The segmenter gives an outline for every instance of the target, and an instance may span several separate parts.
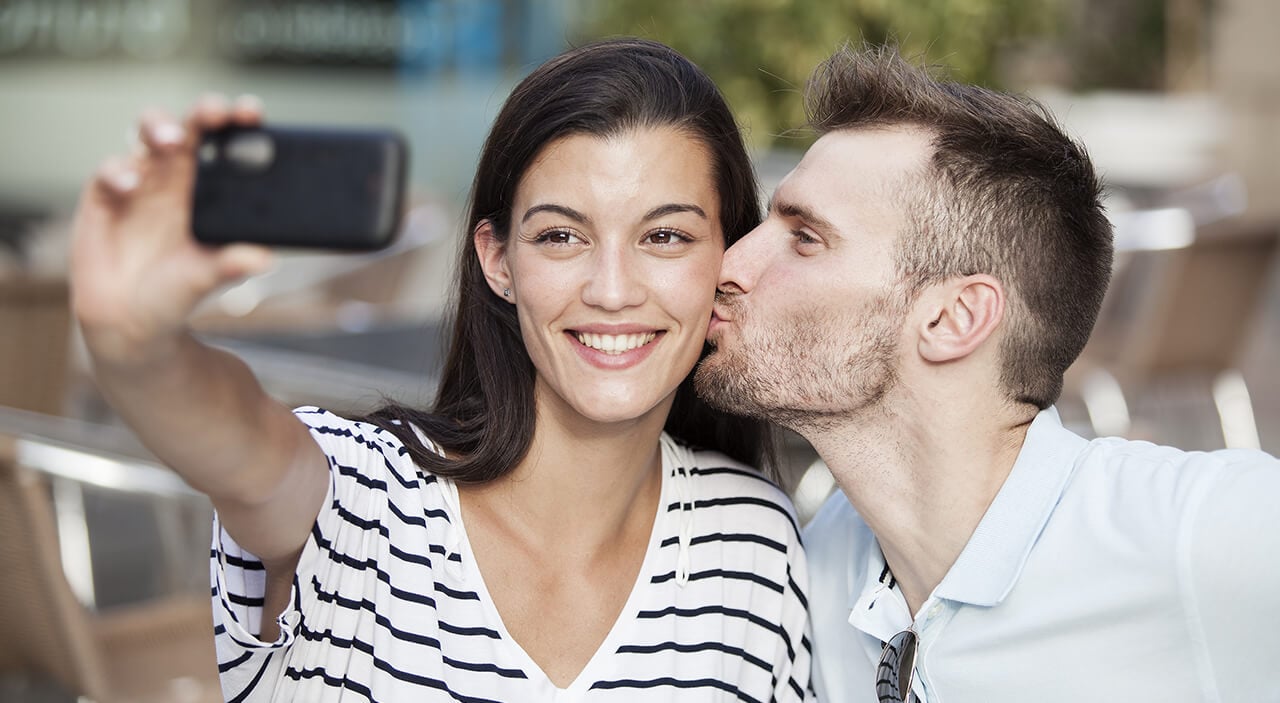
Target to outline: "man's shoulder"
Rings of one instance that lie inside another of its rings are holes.
[[[1061,528],[1082,520],[1092,525],[1096,535],[1122,535],[1131,542],[1145,544],[1149,553],[1174,557],[1180,550],[1165,548],[1217,524],[1235,524],[1225,516],[1239,512],[1271,512],[1270,504],[1280,492],[1280,460],[1262,451],[1248,450],[1189,451],[1142,441],[1109,438],[1092,440],[1077,459],[1075,469],[1050,519]],[[1254,540],[1246,527],[1233,540]]]
[[[805,529],[806,535],[812,533],[817,538],[821,538],[825,535],[837,531],[860,525],[866,527],[860,517],[843,492],[837,487],[827,498],[814,516],[807,524]]]
[[[1269,513],[1275,496],[1280,493],[1280,459],[1263,451],[1250,449],[1224,449],[1208,451],[1189,451],[1145,442],[1108,439],[1095,442],[1096,456],[1089,457],[1093,470],[1116,495],[1130,495],[1129,504],[1144,494],[1159,499],[1172,497],[1174,503],[1186,511],[1177,518],[1188,519],[1195,515],[1200,522],[1218,520],[1223,514],[1236,511]]]
[[[1280,459],[1262,451],[1250,449],[1223,449],[1208,451],[1191,451],[1139,440],[1131,440],[1111,437],[1092,440],[1081,458],[1078,468],[1106,481],[1149,481],[1155,478],[1179,478],[1200,481],[1215,481],[1233,477],[1241,472],[1259,472],[1280,481]]]
[[[870,529],[843,493],[837,488],[804,528],[805,547],[811,563],[818,560],[826,563],[845,562],[856,554],[863,554],[875,539]]]

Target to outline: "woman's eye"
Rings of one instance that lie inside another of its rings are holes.
[[[535,241],[539,243],[558,244],[562,245],[567,244],[572,244],[581,241],[579,237],[571,231],[558,229],[543,231],[536,237]]]
[[[674,230],[656,230],[646,235],[646,241],[651,244],[664,245],[677,243],[687,241],[688,237]]]

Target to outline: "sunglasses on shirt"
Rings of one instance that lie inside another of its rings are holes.
[[[915,663],[918,646],[918,636],[913,630],[909,629],[895,634],[884,646],[876,671],[876,691],[878,703],[918,703],[919,699],[912,693]]]

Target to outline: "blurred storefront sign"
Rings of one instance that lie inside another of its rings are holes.
[[[22,58],[115,59],[159,61],[180,57],[260,64],[389,67],[425,72],[464,70],[499,70],[537,60],[548,54],[545,37],[538,37],[536,20],[546,15],[546,4],[531,0],[201,0],[0,0],[0,60]]]
[[[357,125],[379,124],[402,129],[414,144],[413,185],[448,194],[464,191],[497,101],[521,74],[564,48],[574,0],[0,0],[0,154],[21,168],[0,169],[0,214],[31,211],[60,217],[71,210],[83,181],[104,156],[120,150],[141,109],[151,106],[178,112],[204,91],[261,96],[273,120]],[[0,248],[0,271],[5,267],[5,251]]]
[[[219,22],[217,47],[225,57],[248,61],[324,63],[378,65],[404,65],[431,70],[466,68],[495,69],[504,67],[508,46],[513,59],[524,54],[517,21],[524,3],[495,0],[439,0],[424,2],[313,2],[294,0],[274,3],[240,2],[227,5]]]
[[[54,0],[0,0],[0,57],[60,56],[77,59],[89,59],[107,55],[120,55],[143,59],[160,59],[170,57],[183,46],[190,27],[190,12],[187,0]]]

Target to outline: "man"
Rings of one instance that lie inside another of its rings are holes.
[[[950,703],[1016,701],[1275,701],[1280,699],[1280,536],[1272,505],[1280,496],[1280,461],[1258,452],[1189,453],[1139,442],[1082,439],[1063,428],[1053,407],[1066,369],[1084,347],[1103,298],[1112,262],[1111,231],[1100,204],[1100,185],[1088,157],[1037,106],[980,88],[936,81],[889,50],[860,52],[846,47],[818,68],[807,95],[811,123],[821,136],[774,194],[767,220],[727,252],[709,338],[718,348],[698,369],[698,388],[714,405],[779,422],[810,440],[842,487],[806,529],[819,694],[827,701],[920,700]]]

